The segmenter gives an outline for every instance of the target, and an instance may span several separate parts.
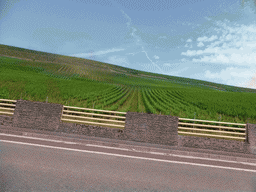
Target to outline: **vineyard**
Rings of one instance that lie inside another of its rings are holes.
[[[256,94],[251,92],[235,92],[212,89],[208,87],[197,86],[186,83],[180,83],[163,79],[155,79],[143,76],[139,77],[135,72],[127,74],[115,73],[94,70],[81,65],[74,65],[25,60],[14,58],[0,57],[0,99],[6,99],[17,100],[19,99],[44,102],[55,103],[84,108],[90,108],[124,112],[138,112],[158,114],[177,116],[183,118],[208,120],[213,121],[223,121],[237,123],[256,123]]]

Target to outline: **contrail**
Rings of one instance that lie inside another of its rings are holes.
[[[115,4],[117,3],[113,3],[115,1],[112,1],[112,2],[114,5],[115,7],[119,7],[117,8],[121,10],[120,11],[123,13],[124,17],[128,19],[128,22],[126,23],[128,28],[131,29],[132,29],[132,33],[130,35],[136,40],[136,44],[140,46],[141,46],[142,50],[141,52],[145,53],[146,56],[149,61],[156,67],[160,70],[160,72],[164,74],[164,73],[160,67],[150,59],[142,44],[139,42],[141,42],[140,37],[139,37],[134,33],[138,30],[137,29],[131,26],[131,22],[132,22],[131,18],[121,9],[119,8],[120,7]]]

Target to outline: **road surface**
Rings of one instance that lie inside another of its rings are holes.
[[[256,191],[256,165],[250,165],[239,163],[234,163],[211,160],[205,160],[194,158],[185,158],[129,151],[111,148],[106,148],[99,146],[89,146],[72,143],[56,142],[41,140],[31,139],[20,136],[20,137],[0,135],[0,182],[2,191],[97,191]]]

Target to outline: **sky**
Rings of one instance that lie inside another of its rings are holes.
[[[250,0],[41,0],[0,0],[0,44],[8,45],[52,53],[94,60],[148,72],[207,81],[234,86],[256,89],[256,22],[256,0]]]

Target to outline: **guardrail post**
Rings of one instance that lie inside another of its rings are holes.
[[[249,143],[248,134],[248,121],[246,125],[246,131],[245,129],[246,133],[245,142]]]
[[[194,114],[194,119],[195,119],[196,113],[195,111]],[[194,122],[195,125],[195,120]],[[194,129],[194,124],[193,127]]]
[[[245,129],[246,133],[245,142],[249,143],[248,133],[248,129],[249,125],[248,127],[249,119],[251,118],[247,118],[246,131]]]
[[[221,114],[219,117],[219,123],[221,120]],[[219,127],[219,131],[222,131],[221,127],[220,129]],[[219,124],[220,127],[222,124]],[[222,135],[222,134],[221,133],[221,135]]]
[[[95,101],[93,104],[93,110],[94,108]],[[95,115],[92,115],[92,119],[94,116]]]

